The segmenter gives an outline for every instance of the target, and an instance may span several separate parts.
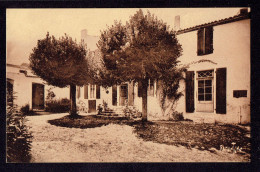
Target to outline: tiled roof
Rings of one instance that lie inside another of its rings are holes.
[[[194,31],[199,29],[202,28],[212,26],[220,25],[233,22],[241,20],[248,19],[250,18],[250,14],[252,13],[245,13],[247,14],[242,14],[236,15],[232,17],[227,18],[219,20],[218,20],[211,22],[199,25],[198,25],[184,29],[178,30],[176,34],[179,35],[177,34],[182,34],[188,32]]]

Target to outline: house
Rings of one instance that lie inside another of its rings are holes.
[[[19,65],[10,64],[6,64],[6,75],[7,91],[15,96],[15,98],[14,103],[18,105],[19,108],[28,104],[30,109],[33,110],[43,110],[45,107],[45,103],[46,97],[48,93],[48,89],[53,88],[54,93],[55,91],[56,98],[69,98],[69,88],[62,88],[52,87],[46,84],[45,83],[42,79],[34,75],[30,69],[29,70],[29,65],[25,63]]]
[[[160,95],[161,93],[160,82],[153,81],[149,81],[148,96],[148,120],[155,119],[168,119],[173,111],[182,112],[185,118],[191,119],[195,121],[206,122],[241,123],[250,123],[250,13],[245,9],[241,9],[238,15],[227,18],[199,25],[184,29],[179,29],[180,25],[180,17],[175,18],[175,28],[178,39],[183,49],[183,54],[179,59],[182,65],[188,66],[188,70],[185,75],[186,81],[181,81],[179,90],[184,95],[176,102],[167,101],[167,105],[166,109],[162,109],[160,105]],[[78,87],[77,94],[77,99],[85,102],[89,112],[95,112],[99,104],[106,102],[108,106],[115,110],[124,107],[127,102],[129,106],[135,106],[140,112],[142,109],[142,99],[138,83],[126,83],[116,86],[110,87],[106,89],[102,87],[94,85],[87,85],[83,87]],[[87,43],[86,35],[86,31],[83,31],[82,37]],[[96,49],[93,53],[100,53]]]
[[[250,123],[250,13],[248,13],[247,9],[241,9],[239,14],[228,18],[199,25],[185,29],[177,30],[177,37],[183,48],[183,54],[180,58],[181,63],[189,66],[188,71],[186,74],[186,83],[181,83],[181,89],[184,95],[177,103],[176,110],[184,113],[185,118],[201,120],[205,122],[243,123]]]

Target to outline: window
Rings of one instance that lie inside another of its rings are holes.
[[[213,70],[211,71],[202,71],[198,72],[198,101],[212,101],[213,96],[212,95],[213,90],[211,89],[213,89],[212,85],[213,85],[212,81],[213,77]]]
[[[154,96],[154,81],[153,80],[149,80],[149,86],[148,91],[149,89],[148,93],[148,96]]]
[[[208,28],[203,28],[198,30],[198,34],[197,51],[197,55],[205,55],[213,53],[213,27],[206,27]]]
[[[90,88],[90,98],[95,98],[95,92],[96,94],[95,89],[95,85],[92,85],[91,83]]]

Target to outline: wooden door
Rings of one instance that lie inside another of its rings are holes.
[[[88,112],[90,113],[92,113],[96,112],[96,100],[89,100],[88,103],[88,110],[89,108]]]
[[[44,86],[43,84],[39,84],[33,83],[32,86],[32,108],[35,109],[44,109]]]
[[[121,106],[125,106],[127,101],[128,101],[128,84],[124,84],[120,86],[120,100],[119,105]]]

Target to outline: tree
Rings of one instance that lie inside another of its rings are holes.
[[[90,70],[86,56],[86,49],[84,44],[77,44],[76,41],[73,41],[72,38],[66,35],[58,39],[53,36],[49,36],[48,32],[45,39],[39,40],[38,41],[37,45],[33,50],[29,57],[30,63],[30,67],[33,72],[49,84],[55,86],[63,88],[70,85],[70,99],[71,103],[70,110],[70,116],[77,116],[76,103],[76,85],[81,86],[90,80]]]
[[[168,26],[163,21],[159,20],[153,15],[151,15],[149,11],[145,16],[140,9],[137,13],[130,17],[130,20],[124,25],[120,22],[115,21],[113,25],[106,30],[101,32],[100,41],[99,39],[98,46],[102,54],[103,68],[99,73],[99,80],[101,80],[101,84],[105,86],[110,86],[114,84],[131,81],[137,82],[142,85],[142,118],[145,122],[147,119],[147,91],[149,78],[151,80],[161,80],[166,84],[164,91],[165,96],[178,96],[176,88],[178,88],[179,81],[182,77],[183,68],[178,68],[178,57],[180,57],[182,50],[181,45],[179,44],[174,31],[170,30]],[[172,77],[178,77],[178,79],[168,79]],[[168,88],[174,86],[174,88]]]

